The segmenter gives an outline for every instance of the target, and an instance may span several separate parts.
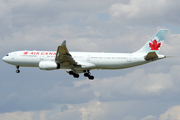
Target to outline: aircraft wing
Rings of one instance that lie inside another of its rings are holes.
[[[64,42],[60,45],[62,46],[58,46],[56,54],[56,56],[55,60],[62,65],[78,65],[78,63],[73,59],[66,46],[66,41],[62,41]]]

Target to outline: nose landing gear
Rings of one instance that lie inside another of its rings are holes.
[[[20,73],[19,66],[16,66],[17,70],[16,69],[16,73]]]

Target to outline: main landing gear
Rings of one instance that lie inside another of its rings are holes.
[[[93,77],[88,69],[84,74],[84,76],[89,78],[89,80],[93,80],[94,79],[94,75]]]
[[[16,69],[16,73],[20,73],[19,66],[16,66],[17,70]]]
[[[74,78],[79,78],[79,74],[76,74],[75,71],[69,71],[69,73],[71,76],[72,74]]]
[[[89,78],[89,80],[93,80],[94,78],[94,76],[92,76],[89,70],[85,70],[84,72],[84,76]],[[79,74],[78,74],[73,70],[71,71],[69,71],[69,75],[73,75],[74,78],[79,78]]]

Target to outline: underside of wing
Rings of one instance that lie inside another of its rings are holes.
[[[64,42],[60,45],[62,46],[58,46],[56,54],[56,59],[55,57],[56,62],[60,63],[62,65],[78,65],[76,61],[73,59],[66,46],[66,41],[62,41]]]

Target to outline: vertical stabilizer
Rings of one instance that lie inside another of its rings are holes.
[[[164,30],[162,29],[160,30],[146,43],[141,49],[134,53],[143,53],[156,52],[156,54],[158,54],[161,48],[165,38],[168,32],[168,30]]]

